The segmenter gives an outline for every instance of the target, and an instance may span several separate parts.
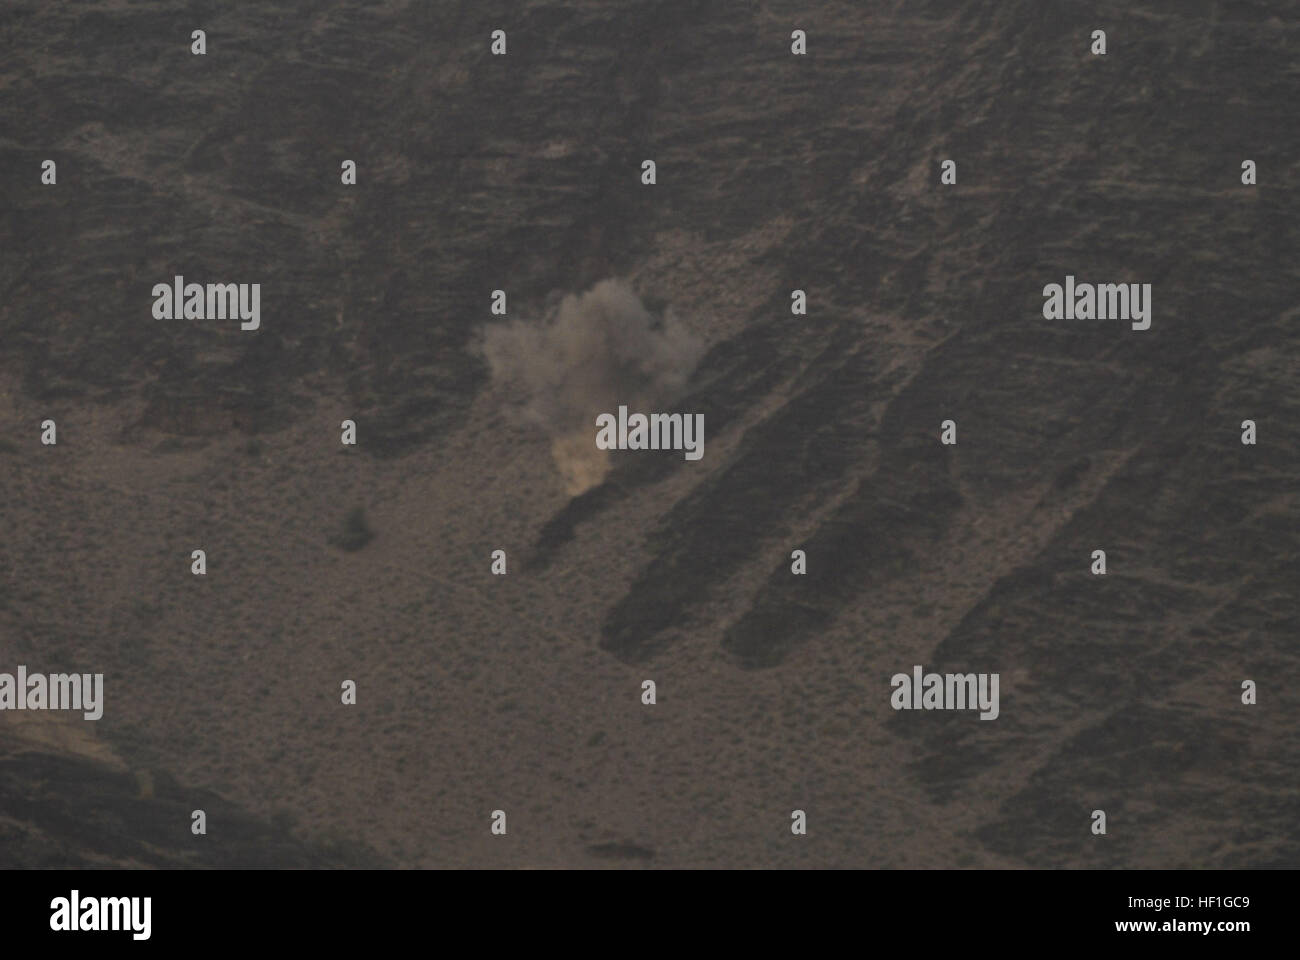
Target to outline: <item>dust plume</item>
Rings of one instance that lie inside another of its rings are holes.
[[[609,469],[609,453],[595,447],[595,418],[602,413],[614,413],[622,403],[633,412],[657,412],[680,395],[703,353],[703,341],[670,312],[657,322],[625,281],[603,280],[586,293],[565,296],[554,315],[545,322],[514,321],[486,328],[482,347],[495,383],[513,397],[523,420],[544,430],[550,438],[553,458],[571,496],[601,484]]]

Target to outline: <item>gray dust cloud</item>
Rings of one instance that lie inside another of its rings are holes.
[[[553,316],[541,321],[522,319],[488,327],[481,343],[494,380],[521,421],[544,430],[550,439],[554,462],[571,496],[601,484],[609,468],[608,453],[595,447],[595,418],[624,404],[631,410],[646,410],[670,403],[682,393],[703,352],[703,340],[670,310],[661,319],[653,316],[627,282],[607,278],[583,294],[564,296]]]

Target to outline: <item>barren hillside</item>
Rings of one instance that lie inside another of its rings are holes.
[[[0,19],[0,668],[105,673],[103,719],[0,714],[0,864],[502,867],[1239,867],[1300,862],[1300,653],[1298,153],[1300,6],[1280,2],[826,2],[262,0],[237,4],[10,1]],[[519,384],[493,373],[482,344],[494,324],[546,324],[561,303],[609,278],[626,282],[656,321],[672,313],[701,347],[671,408],[705,415],[705,456],[613,450],[598,485],[571,496],[545,427],[518,415]],[[891,710],[890,677],[913,668],[1001,673],[1001,716]],[[1116,320],[1044,320],[1042,288],[1067,277],[1154,287],[1150,330]],[[153,318],[151,288],[173,279],[261,283],[261,323]],[[374,538],[350,551],[343,527],[359,506]],[[208,836],[189,834],[193,808],[208,809]],[[490,314],[492,290],[508,291],[508,317]],[[488,832],[493,809],[509,813],[507,837]],[[808,811],[808,836],[790,835],[794,808]],[[508,55],[490,55],[492,30],[508,32]],[[808,55],[790,55],[793,29],[807,31]],[[1104,839],[1088,830],[1095,808],[1110,818]],[[791,315],[793,289],[807,291],[808,315]],[[339,443],[343,419],[356,421],[358,445]],[[1095,28],[1107,30],[1107,55],[1088,51]],[[42,160],[57,161],[57,185],[41,185]],[[1242,420],[1257,421],[1258,444],[1240,443]],[[1240,703],[1244,679],[1259,684],[1258,705]],[[957,184],[940,184],[942,160],[957,161]],[[792,550],[807,552],[807,575],[791,575]],[[357,705],[340,704],[342,681],[357,682]],[[1258,185],[1241,184],[1244,159],[1258,163]],[[206,551],[207,575],[191,575],[192,550]],[[1107,551],[1107,575],[1089,573],[1096,548]],[[357,162],[356,186],[340,183],[342,161]]]

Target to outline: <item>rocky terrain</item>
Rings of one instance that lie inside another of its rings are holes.
[[[105,673],[104,719],[0,713],[0,866],[819,867],[1261,867],[1299,864],[1300,568],[1300,227],[1300,6],[1290,0],[817,2],[269,0],[241,3],[12,0],[0,16],[0,668]],[[543,325],[563,300],[611,278],[627,282],[654,316],[678,316],[702,348],[671,408],[705,414],[705,457],[612,451],[603,481],[572,495],[545,430],[518,415],[518,388],[483,356],[493,289],[509,292],[508,319]],[[930,671],[1001,673],[1001,716],[891,710],[889,677],[921,663]],[[215,320],[154,320],[150,288],[179,274],[198,282],[260,282],[262,328]],[[1153,286],[1152,323],[1044,319],[1042,289],[1069,276]],[[209,835],[190,836],[194,808],[209,811]],[[488,832],[491,810],[508,811],[508,836]],[[794,808],[808,811],[808,836],[790,835]],[[791,315],[791,290],[807,290],[808,315]],[[790,55],[794,28],[808,31],[808,55]],[[508,55],[490,55],[492,30],[508,32]],[[342,420],[357,422],[357,446],[339,444]],[[807,576],[790,574],[791,550],[807,552]],[[1107,30],[1108,54],[1090,54],[1092,30]],[[58,422],[58,445],[39,443],[44,419]],[[958,183],[939,184],[942,160],[957,161]],[[1107,836],[1089,832],[1093,809],[1107,811]],[[57,161],[57,185],[40,184],[42,160]],[[1258,444],[1240,443],[1242,420],[1258,422]],[[490,574],[495,549],[507,551],[508,576]],[[957,422],[958,444],[938,442],[943,420]],[[658,704],[641,705],[642,680],[657,682]],[[1244,679],[1259,684],[1259,704],[1241,704]],[[190,551],[202,548],[208,574],[190,574]],[[193,29],[206,30],[207,54],[190,54]],[[1258,185],[1241,184],[1244,159],[1258,163]],[[1089,573],[1097,548],[1107,551],[1107,576]]]

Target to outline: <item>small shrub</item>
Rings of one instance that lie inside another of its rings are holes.
[[[357,507],[350,511],[344,520],[340,532],[329,537],[328,542],[333,545],[350,552],[360,550],[374,538],[374,533],[369,527],[363,508]]]

